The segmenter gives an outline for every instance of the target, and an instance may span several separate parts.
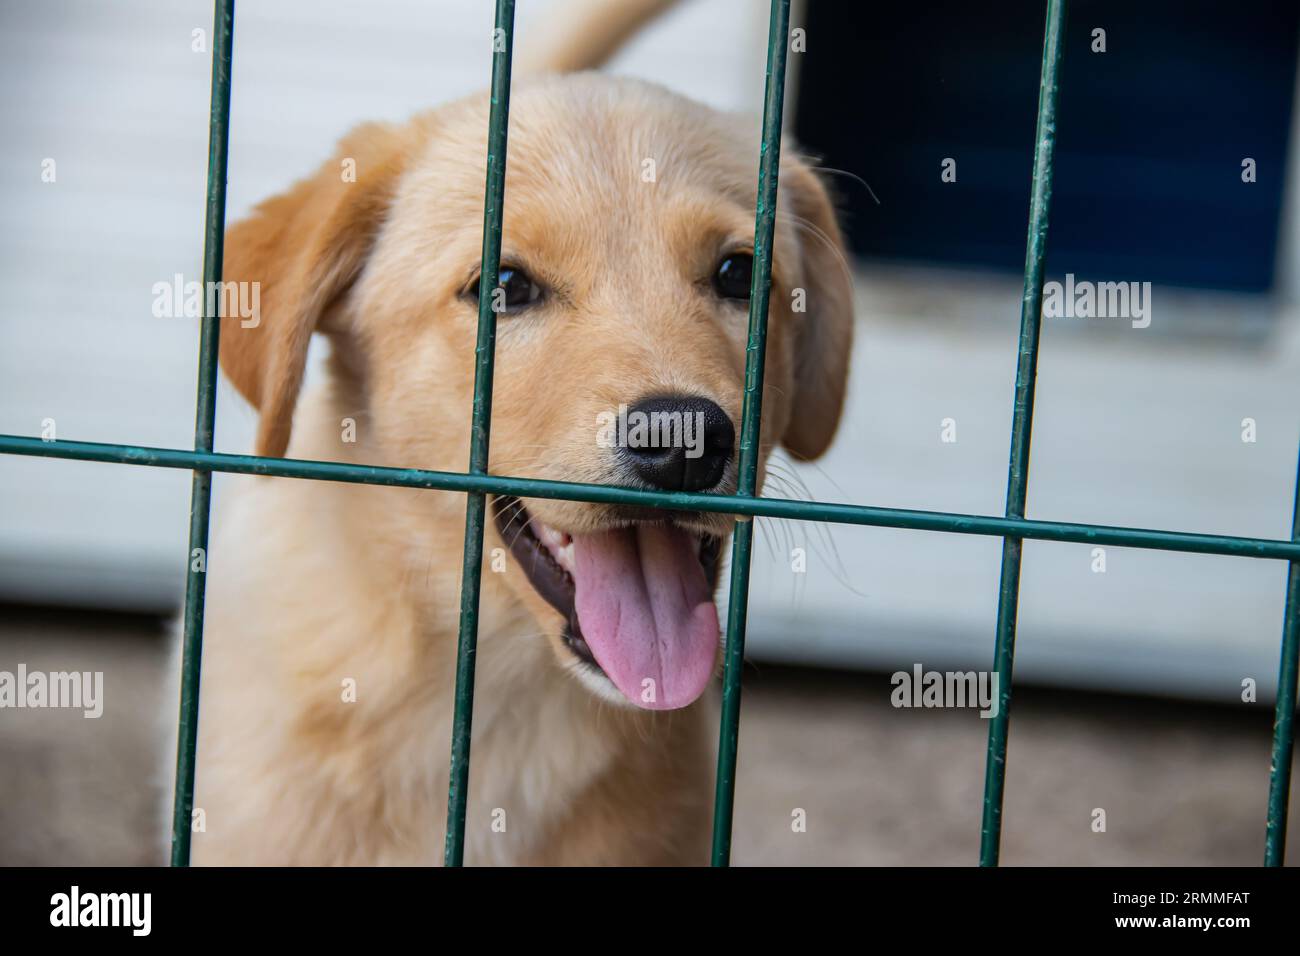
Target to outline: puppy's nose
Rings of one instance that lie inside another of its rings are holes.
[[[620,446],[623,458],[637,478],[656,488],[667,490],[699,491],[715,487],[720,481],[733,453],[735,434],[733,423],[717,404],[705,398],[692,396],[667,396],[644,399],[625,411]]]

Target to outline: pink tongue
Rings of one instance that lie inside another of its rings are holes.
[[[697,555],[697,541],[677,527],[656,524],[574,537],[575,606],[584,639],[604,672],[631,702],[646,709],[675,709],[697,700],[713,676],[719,640],[719,623],[710,588]]]

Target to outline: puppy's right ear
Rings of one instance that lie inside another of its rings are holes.
[[[794,158],[781,169],[781,191],[788,197],[792,219],[799,228],[802,256],[802,282],[807,294],[807,312],[795,316],[795,411],[781,441],[797,459],[812,460],[825,452],[834,437],[844,404],[853,334],[853,289],[844,242],[829,193],[813,169],[803,160]]]
[[[258,206],[248,218],[231,227],[226,233],[223,281],[257,284],[258,314],[246,325],[235,317],[221,324],[220,365],[237,389],[260,412],[255,454],[281,457],[288,447],[294,408],[303,377],[309,341],[323,319],[360,274],[387,211],[410,149],[411,132],[380,124],[368,124],[354,130],[340,144],[338,151],[316,174]]]

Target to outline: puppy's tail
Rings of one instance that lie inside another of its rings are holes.
[[[526,31],[519,35],[519,54],[516,58],[515,70],[520,73],[570,72],[600,67],[646,24],[676,4],[679,0],[570,0],[560,4],[558,10],[547,10],[544,21],[527,24]]]

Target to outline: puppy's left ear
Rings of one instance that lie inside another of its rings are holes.
[[[229,228],[225,242],[224,281],[254,284],[259,291],[260,313],[255,323],[223,322],[220,341],[220,365],[236,388],[260,413],[255,452],[262,456],[282,456],[286,452],[312,334],[317,331],[347,331],[329,327],[328,317],[360,274],[387,212],[407,156],[407,139],[399,129],[372,123],[356,129],[340,143],[337,154],[310,177],[258,206],[249,217]]]
[[[815,459],[826,450],[834,436],[842,412],[853,333],[853,291],[843,239],[828,192],[814,171],[801,160],[796,160],[781,170],[780,187],[796,220],[795,229],[801,252],[801,286],[805,292],[805,312],[794,312],[794,373],[795,385],[790,420],[781,441],[797,459]]]

